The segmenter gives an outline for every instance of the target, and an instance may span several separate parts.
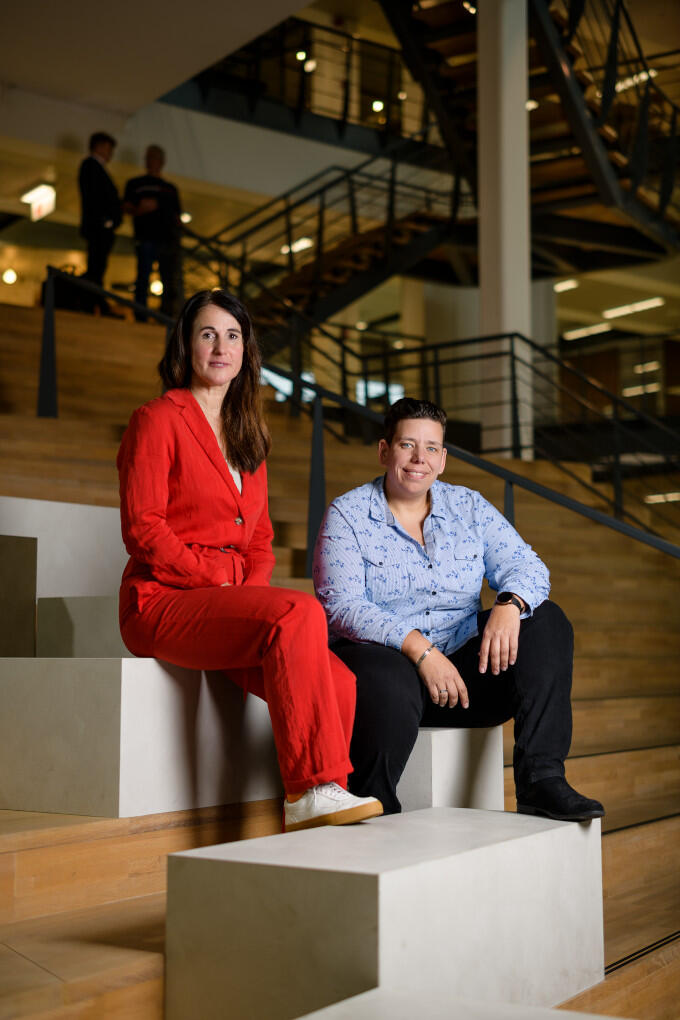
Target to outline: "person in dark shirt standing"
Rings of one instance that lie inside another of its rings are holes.
[[[115,138],[104,132],[95,132],[89,139],[89,155],[82,161],[79,171],[79,186],[81,198],[81,219],[80,232],[87,242],[87,269],[83,278],[102,287],[109,257],[115,238],[115,231],[122,221],[121,203],[116,187],[106,169],[106,165],[110,160],[116,145]],[[113,315],[108,303],[102,298],[88,301],[90,311],[98,306],[102,314]]]
[[[149,145],[145,155],[146,174],[133,178],[126,183],[123,209],[133,217],[137,259],[137,273],[135,289],[135,300],[138,304],[147,306],[149,279],[153,266],[157,262],[163,288],[161,312],[169,316],[176,316],[182,297],[180,229],[181,206],[177,188],[161,176],[165,161],[165,152],[159,145]],[[136,312],[137,321],[146,321],[146,316]]]

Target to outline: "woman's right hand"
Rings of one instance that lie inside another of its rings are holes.
[[[446,656],[436,648],[432,648],[417,670],[434,704],[444,707],[454,707],[459,701],[462,708],[467,708],[470,703],[466,686],[458,671]]]

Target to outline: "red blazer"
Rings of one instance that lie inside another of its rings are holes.
[[[124,543],[131,558],[123,574],[121,589],[121,615],[133,608],[141,611],[147,598],[169,586],[182,589],[220,586],[226,582],[233,584],[268,585],[275,560],[272,551],[273,529],[268,515],[266,467],[264,463],[252,474],[242,473],[242,494],[238,491],[211,428],[193,395],[186,389],[174,389],[136,410],[124,435],[117,459],[120,481],[121,524]]]

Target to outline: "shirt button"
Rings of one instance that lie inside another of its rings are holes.
[[[430,634],[430,630],[424,630],[423,633],[424,635],[428,635]]]
[[[429,564],[428,565],[428,569],[433,569],[433,565],[431,563]]]
[[[430,615],[430,611],[428,610],[426,610],[425,613],[425,615]]]
[[[378,561],[378,565],[382,566],[383,565],[383,561]]]
[[[436,596],[437,594],[437,592],[435,591],[433,591],[431,592],[432,596]]]
[[[243,520],[241,517],[237,517],[234,522],[237,525],[241,525],[243,524]]]

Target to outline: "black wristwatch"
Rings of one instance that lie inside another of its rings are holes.
[[[521,614],[526,610],[519,598],[511,592],[499,592],[496,597],[495,604],[504,605],[513,604],[519,609]]]

